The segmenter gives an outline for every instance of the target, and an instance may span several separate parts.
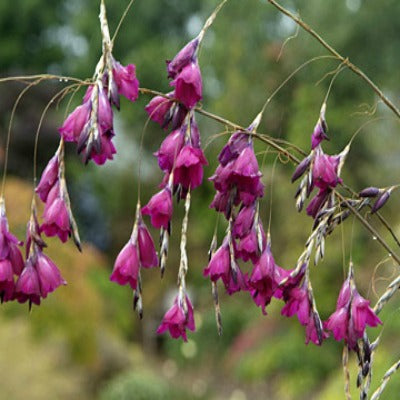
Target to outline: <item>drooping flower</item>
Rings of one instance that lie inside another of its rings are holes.
[[[68,116],[61,127],[59,128],[59,132],[66,142],[77,142],[85,126],[88,123],[91,111],[91,104],[90,100],[82,102],[84,103],[74,109]]]
[[[62,242],[66,242],[71,234],[71,230],[70,219],[68,209],[64,199],[63,199],[59,184],[57,182],[53,187],[49,193],[43,215],[43,223],[40,228],[41,232],[44,232],[46,236],[50,237],[53,236],[58,236]]]
[[[203,177],[203,166],[208,164],[203,152],[200,148],[196,148],[188,144],[183,147],[179,153],[176,159],[174,171],[174,185],[180,185],[187,190],[191,190],[197,187],[201,184]]]
[[[357,346],[357,340],[363,337],[367,325],[371,327],[375,327],[382,323],[373,310],[369,307],[370,301],[363,298],[358,292],[355,286],[353,278],[352,266],[350,266],[349,274],[342,286],[338,298],[335,312],[324,323],[325,329],[332,331],[335,340],[339,341],[344,339],[350,349],[356,350]]]
[[[174,92],[167,93],[167,98],[160,96],[156,96],[146,105],[145,109],[148,114],[150,119],[158,123],[162,128],[167,129],[171,123],[172,130],[178,129],[182,124],[188,112],[185,106],[179,103],[173,101]]]
[[[316,124],[313,132],[311,138],[311,148],[314,149],[324,140],[329,140],[328,136],[327,135],[327,131],[328,129],[325,117],[326,108],[326,104],[324,103],[321,108],[320,115],[320,116]]]
[[[271,250],[269,242],[265,247],[265,248],[259,259],[255,264],[248,282],[251,294],[257,306],[261,307],[263,314],[266,314],[265,308],[270,302],[278,286],[281,279],[280,271],[275,262]]]
[[[138,226],[138,244],[140,265],[145,268],[149,268],[154,267],[158,265],[158,259],[153,240],[144,222],[140,219]]]
[[[313,185],[321,189],[333,188],[343,181],[338,177],[338,168],[340,161],[340,156],[330,156],[324,153],[321,148],[317,148],[313,164],[312,171]]]
[[[207,267],[204,269],[203,274],[205,277],[209,276],[212,282],[216,282],[220,279],[222,280],[229,295],[241,290],[247,290],[246,278],[236,263],[232,264],[235,260],[231,260],[229,245],[226,239],[220,247],[213,255]]]
[[[136,77],[136,68],[134,64],[128,64],[127,66],[123,66],[117,61],[113,60],[112,70],[114,79],[118,89],[118,93],[133,102],[137,99],[139,91],[139,83]]]
[[[252,260],[253,264],[257,263],[264,248],[266,244],[265,234],[261,223],[259,222],[254,224],[247,234],[240,239],[238,244],[236,244],[235,253],[235,258],[240,258],[244,261]]]
[[[175,87],[175,92],[174,90],[175,97],[189,109],[193,108],[202,98],[202,79],[200,70],[197,60],[196,62],[192,62],[184,67],[171,83],[171,86]]]
[[[172,307],[166,312],[160,325],[157,330],[158,335],[168,331],[173,339],[182,337],[184,341],[187,341],[187,336],[186,329],[193,331],[195,331],[195,323],[193,313],[193,307],[187,294],[182,300],[179,295],[175,299]]]
[[[232,233],[234,238],[242,238],[249,234],[251,229],[254,224],[254,221],[256,210],[254,203],[253,205],[242,207],[239,212],[234,221]]]
[[[0,260],[0,296],[1,302],[11,300],[13,297],[15,284],[14,283],[14,272],[11,263],[8,259]]]
[[[147,205],[142,208],[142,214],[146,215],[150,215],[151,219],[151,224],[156,228],[161,228],[168,229],[169,223],[171,221],[173,208],[172,205],[172,196],[171,191],[167,186],[165,188],[153,196],[149,201]]]
[[[41,294],[38,273],[36,269],[33,264],[31,259],[28,259],[24,268],[16,283],[15,292],[15,297],[19,303],[23,303],[27,301],[35,304],[40,305]]]
[[[0,293],[3,293],[2,296],[3,301],[11,300],[14,284],[14,280],[13,275],[20,275],[22,271],[24,264],[21,252],[19,248],[23,243],[16,238],[9,230],[8,222],[6,214],[4,199],[0,198],[0,203]]]
[[[58,268],[50,258],[40,251],[38,251],[36,255],[34,265],[36,269],[38,277],[40,289],[40,293],[42,298],[46,298],[48,294],[52,292],[60,286],[62,285],[66,285],[67,283],[63,278]]]
[[[168,77],[174,79],[182,70],[185,67],[190,63],[195,60],[196,54],[198,47],[199,43],[199,39],[195,38],[184,46],[171,61],[166,61],[167,65]]]
[[[112,273],[110,277],[110,280],[119,284],[120,285],[124,285],[129,284],[134,291],[137,287],[137,282],[139,271],[139,259],[137,245],[133,243],[130,239],[117,256]]]
[[[43,202],[46,202],[48,194],[58,179],[59,169],[59,165],[58,154],[56,153],[50,160],[44,170],[41,177],[40,181],[35,190],[38,195]]]
[[[185,134],[186,127],[181,128],[173,131],[165,138],[161,145],[159,149],[154,155],[158,158],[158,162],[160,169],[166,172],[171,172],[173,168],[175,161],[184,144]]]

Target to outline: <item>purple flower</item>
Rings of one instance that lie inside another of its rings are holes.
[[[153,240],[145,224],[140,220],[138,228],[138,243],[140,264],[142,267],[147,268],[153,267],[158,265],[158,259]]]
[[[192,62],[184,67],[182,70],[171,83],[171,86],[175,87],[175,92],[174,90],[175,97],[189,109],[193,108],[198,101],[202,99],[202,80],[199,66],[197,62]]]
[[[43,215],[43,223],[40,228],[40,231],[45,233],[45,235],[49,237],[57,235],[62,242],[66,242],[71,233],[70,219],[68,209],[60,191],[60,184],[57,182],[50,191],[48,196]]]
[[[91,104],[90,99],[81,105],[75,108],[75,110],[69,114],[63,124],[59,129],[59,132],[66,142],[78,142],[79,137],[85,126],[89,120],[91,109]]]
[[[196,148],[191,145],[185,145],[179,153],[176,159],[174,173],[174,185],[180,184],[184,189],[191,190],[197,187],[201,184],[203,177],[203,166],[208,164],[203,152],[200,148]]]
[[[113,271],[110,277],[110,280],[119,284],[120,285],[124,285],[129,284],[134,291],[137,287],[137,282],[139,270],[139,260],[137,247],[130,239],[128,242],[120,252],[118,255],[114,265]]]
[[[174,79],[182,70],[185,67],[191,62],[195,60],[197,47],[198,49],[199,41],[197,37],[184,46],[171,61],[166,61],[167,65],[168,77]]]
[[[292,288],[283,295],[286,304],[281,311],[281,314],[290,317],[297,314],[299,321],[303,325],[307,325],[309,321],[310,317],[310,313],[311,307],[306,283],[305,280],[300,287],[296,287]]]
[[[187,340],[186,328],[192,331],[195,331],[195,323],[193,313],[193,307],[187,295],[186,294],[184,300],[185,302],[185,306],[182,302],[178,295],[177,298],[176,296],[173,306],[166,312],[160,325],[157,330],[157,334],[161,334],[169,330],[171,337],[175,339],[181,337],[182,337],[184,341],[188,341]]]
[[[97,151],[95,146],[92,150],[90,157],[97,165],[102,165],[108,160],[113,160],[113,155],[117,153],[114,145],[112,139],[114,135],[113,131],[107,131],[106,133],[102,133],[100,137],[101,147],[100,151]]]
[[[48,194],[58,179],[59,165],[58,154],[56,153],[50,160],[47,165],[43,172],[39,183],[35,190],[38,195],[43,202],[46,202]]]
[[[151,219],[151,224],[156,228],[161,228],[168,229],[169,223],[171,219],[173,210],[172,205],[172,195],[170,189],[166,187],[151,198],[147,205],[142,208],[142,214],[146,215],[150,215]]]
[[[38,273],[32,262],[32,258],[29,258],[26,263],[25,267],[23,270],[16,283],[15,290],[15,297],[19,303],[23,303],[27,301],[31,304],[32,303],[40,305],[41,292]]]
[[[349,276],[343,284],[340,292],[338,298],[335,312],[324,323],[325,329],[332,331],[335,340],[339,341],[344,339],[350,349],[357,350],[357,340],[363,337],[367,325],[373,327],[383,323],[369,306],[370,302],[362,297],[358,292],[354,284],[352,273],[352,268],[350,268]]]
[[[219,162],[224,166],[229,162],[237,158],[242,151],[248,146],[249,139],[247,135],[240,131],[239,131],[232,134],[227,144],[223,148],[220,153],[218,157]]]
[[[168,172],[172,171],[175,161],[183,146],[185,137],[184,130],[180,129],[171,132],[164,140],[161,145],[159,150],[154,154],[158,159],[158,163],[161,170]]]
[[[266,243],[265,234],[261,225],[259,225],[260,232],[262,239],[262,249],[260,247],[256,225],[254,225],[252,229],[248,232],[246,236],[242,237],[239,242],[236,246],[235,257],[240,258],[244,261],[252,260],[253,264],[257,263],[260,257],[262,251],[265,247]]]
[[[118,94],[125,96],[129,100],[133,102],[137,99],[139,91],[139,83],[136,77],[136,68],[134,64],[128,64],[127,66],[123,66],[117,61],[113,60],[113,76],[118,89]]]
[[[329,188],[327,189],[320,189],[318,193],[310,202],[306,209],[306,211],[308,215],[313,217],[315,219],[318,214],[318,213],[321,209],[328,199],[330,194],[331,194],[331,190]]]
[[[276,290],[281,279],[281,276],[272,255],[269,243],[268,242],[260,258],[254,266],[253,270],[248,282],[252,296],[256,304],[261,307],[263,314],[266,314],[265,308],[270,302]]]
[[[242,238],[249,234],[250,230],[254,223],[254,219],[256,210],[254,204],[246,207],[242,207],[234,221],[233,228],[233,234],[234,238]]]
[[[320,115],[320,116],[314,129],[313,133],[311,137],[311,148],[314,149],[324,140],[329,140],[327,133],[328,128],[327,125],[325,118],[326,104],[325,106],[325,102],[321,108]]]
[[[24,266],[24,262],[20,251],[18,247],[24,244],[16,238],[9,230],[9,228],[5,210],[4,200],[0,198],[0,261],[5,261],[9,262],[14,275],[20,275]],[[5,263],[2,268],[3,268],[3,274],[1,274],[6,281],[9,281],[8,275],[9,267],[7,263]]]
[[[3,259],[5,260],[0,260],[0,294],[1,302],[11,300],[13,297],[15,284],[14,286],[14,278],[13,274],[14,274],[13,268],[11,262],[7,259]]]
[[[209,276],[212,282],[217,282],[220,278],[223,282],[227,291],[230,295],[238,291],[247,289],[246,279],[237,265],[232,266],[231,262],[229,246],[226,239],[212,257],[207,268],[204,269],[203,274],[205,277]]]
[[[321,148],[318,148],[315,156],[312,168],[312,176],[314,185],[321,189],[333,188],[337,186],[337,184],[342,182],[338,175],[338,168],[340,161],[340,156],[331,156],[327,155],[323,152]]]
[[[37,272],[39,283],[40,289],[40,293],[42,298],[46,298],[48,294],[52,292],[57,288],[62,285],[66,285],[67,283],[62,277],[60,271],[51,259],[40,251],[38,251],[36,257],[35,267]]]

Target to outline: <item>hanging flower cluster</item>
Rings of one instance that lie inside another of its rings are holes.
[[[116,150],[112,141],[114,134],[112,105],[120,110],[120,103],[119,94],[133,102],[138,98],[139,83],[136,77],[135,65],[131,64],[123,66],[113,58],[112,51],[112,43],[105,14],[105,7],[102,3],[100,15],[103,41],[103,53],[96,67],[94,83],[89,85],[82,102],[66,119],[59,129],[60,136],[66,141],[76,143],[78,154],[82,153],[85,164],[91,159],[98,165],[102,165],[108,160],[112,160]]]
[[[4,199],[0,199],[0,290],[1,302],[5,301],[16,300],[21,303],[29,301],[29,309],[33,303],[39,305],[42,299],[46,298],[48,294],[52,292],[61,285],[65,285],[66,283],[57,267],[50,258],[43,253],[43,249],[46,245],[40,236],[40,231],[36,216],[36,210],[34,202],[32,206],[32,215],[27,227],[26,250],[26,262],[23,258],[18,246],[22,246],[22,242],[9,232],[8,224],[5,210]]]

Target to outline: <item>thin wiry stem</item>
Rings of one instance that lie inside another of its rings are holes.
[[[11,138],[11,131],[15,113],[18,105],[20,101],[24,95],[29,89],[38,84],[43,80],[39,78],[32,82],[25,87],[19,94],[14,104],[12,109],[8,127],[6,143],[4,164],[2,180],[1,189],[1,193],[0,197],[3,198],[4,196],[4,192],[7,173],[9,153],[9,150]]]
[[[330,45],[314,30],[307,24],[298,16],[294,14],[285,8],[280,4],[274,0],[266,0],[270,3],[282,13],[291,19],[303,29],[316,39],[316,40],[334,56],[350,69],[353,72],[364,80],[382,100],[386,105],[390,109],[394,112],[396,116],[400,118],[400,110],[385,96],[380,88],[358,67],[349,61],[348,57],[343,57],[337,50]]]
[[[50,107],[59,96],[64,96],[64,94],[73,88],[80,85],[80,83],[75,83],[64,88],[55,94],[49,101],[43,111],[41,115],[37,129],[35,135],[34,149],[33,164],[33,183],[34,187],[36,186],[37,176],[37,155],[39,136],[40,130],[45,116],[47,112]]]
[[[400,369],[400,360],[399,360],[391,366],[386,372],[383,377],[380,385],[373,394],[371,398],[371,400],[375,400],[379,399],[382,393],[389,381],[396,371]]]

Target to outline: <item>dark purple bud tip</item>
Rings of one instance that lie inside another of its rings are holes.
[[[373,187],[368,187],[364,189],[359,193],[360,198],[361,197],[374,197],[378,196],[381,192],[379,188]]]
[[[378,198],[374,204],[372,208],[371,214],[376,212],[383,207],[388,200],[393,189],[393,187],[391,187],[383,192]]]
[[[291,179],[292,183],[302,176],[309,166],[311,162],[311,157],[308,156],[301,161],[295,170],[293,174]]]

